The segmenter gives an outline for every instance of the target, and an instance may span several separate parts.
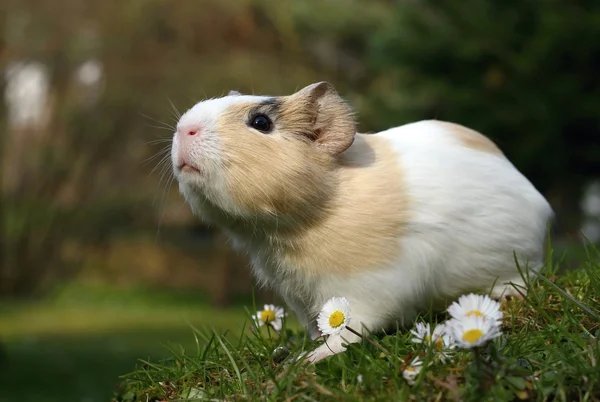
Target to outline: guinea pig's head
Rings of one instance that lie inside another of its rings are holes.
[[[335,191],[338,156],[352,145],[356,131],[356,125],[352,110],[328,82],[320,82],[308,86],[291,95],[278,97],[243,95],[234,91],[223,97],[201,101],[180,117],[172,145],[172,158],[173,168],[181,192],[194,211],[208,220],[216,213],[239,219],[252,219],[303,215],[325,204]]]

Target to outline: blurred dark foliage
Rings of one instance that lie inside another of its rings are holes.
[[[583,185],[592,179],[600,177],[600,74],[600,1],[465,1],[436,1],[403,2],[372,39],[367,59],[374,70],[387,80],[395,95],[378,94],[373,101],[381,128],[398,122],[394,112],[401,109],[402,118],[408,120],[435,118],[457,121],[485,133],[497,142],[515,164],[545,194],[571,213],[558,216],[559,230],[577,230],[579,222],[571,216],[577,211]]]
[[[581,187],[600,173],[599,75],[600,67],[600,4],[596,1],[406,1],[312,0],[300,2],[257,0],[226,2],[215,0],[171,2],[164,0],[86,2],[78,0],[11,0],[4,7],[1,65],[30,60],[44,63],[50,71],[50,117],[45,127],[16,133],[3,126],[2,149],[4,167],[11,164],[13,174],[2,192],[2,266],[0,270],[0,295],[30,295],[76,273],[91,247],[105,247],[117,232],[134,229],[151,234],[169,221],[160,219],[175,188],[169,187],[168,162],[156,167],[160,158],[143,162],[165,148],[175,117],[171,102],[181,112],[203,97],[224,95],[230,88],[249,93],[287,94],[311,82],[328,79],[357,108],[361,131],[374,131],[420,119],[438,118],[465,124],[490,136],[549,199],[559,214],[558,233],[569,233],[578,228]],[[101,61],[104,74],[99,95],[87,96],[71,78],[79,65],[91,58]],[[24,152],[14,139],[27,138]],[[161,144],[151,143],[158,138],[167,140]]]

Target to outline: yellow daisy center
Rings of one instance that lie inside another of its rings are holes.
[[[480,329],[474,328],[476,329],[471,329],[467,331],[462,335],[462,339],[467,342],[471,344],[473,344],[483,336],[485,334]]]
[[[431,337],[430,335],[426,335],[425,338],[425,340],[427,343],[431,342]]]
[[[407,367],[406,367],[405,371],[410,372],[415,372],[415,368],[413,366],[409,366]]]
[[[467,318],[468,317],[473,316],[480,317],[484,315],[481,311],[477,310],[471,310],[466,313]]]
[[[439,351],[441,351],[442,350],[444,345],[443,343],[443,339],[440,337],[435,341],[434,346],[434,348]]]
[[[271,322],[275,320],[275,312],[271,310],[263,310],[261,314],[261,320],[266,323]]]
[[[329,319],[329,323],[331,327],[336,328],[343,324],[345,321],[345,317],[344,315],[341,311],[337,310],[330,315]]]

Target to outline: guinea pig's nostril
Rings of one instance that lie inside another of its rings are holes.
[[[185,125],[177,128],[178,134],[181,136],[195,136],[199,133],[200,133],[202,129],[200,125],[196,124],[192,124],[190,125]]]

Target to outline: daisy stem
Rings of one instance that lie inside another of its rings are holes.
[[[269,338],[269,339],[272,343],[272,340],[270,328],[271,325],[268,323],[265,325],[267,326],[267,330]]]
[[[367,341],[372,345],[389,356],[395,356],[382,346],[379,344],[374,342],[370,339],[367,337],[363,337],[363,335],[358,332],[347,325],[346,328],[348,330],[352,333]],[[404,360],[396,356],[403,364]]]
[[[483,386],[483,363],[481,358],[481,354],[483,349],[480,347],[476,347],[472,349],[473,355],[473,361],[476,369],[477,381],[479,387],[482,388]]]
[[[492,358],[493,359],[498,362],[501,362],[501,358],[499,354],[497,348],[496,350],[495,343],[493,342],[491,342],[488,348],[490,354]]]
[[[476,347],[472,349],[473,351],[473,359],[478,372],[482,371],[481,370],[481,363],[480,348],[478,347]]]

